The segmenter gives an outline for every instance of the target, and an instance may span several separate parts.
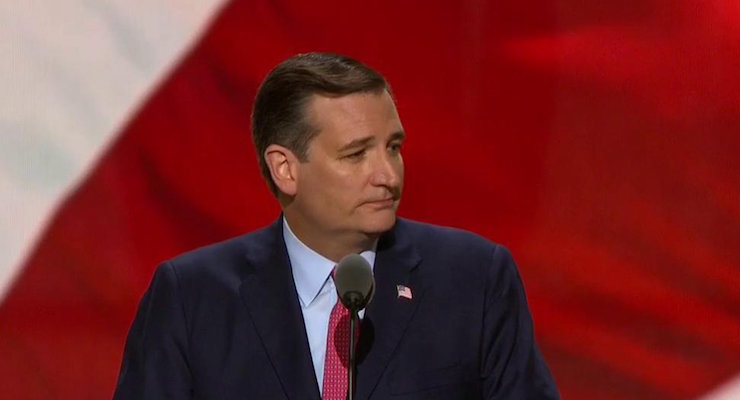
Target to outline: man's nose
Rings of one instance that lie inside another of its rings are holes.
[[[378,186],[397,187],[401,184],[402,162],[399,156],[394,157],[383,152],[377,159],[374,164],[371,179],[371,183]]]

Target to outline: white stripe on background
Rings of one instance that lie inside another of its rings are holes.
[[[45,223],[68,190],[74,187],[128,117],[197,37],[224,0],[159,0],[137,1],[113,0],[26,0],[0,2],[0,132],[0,302]]]
[[[707,394],[701,397],[699,400],[740,400],[740,375],[736,375],[733,379],[729,381]]]

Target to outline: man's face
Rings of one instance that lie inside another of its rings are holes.
[[[360,93],[337,97],[314,96],[306,108],[306,115],[310,124],[320,130],[312,140],[308,149],[307,162],[298,164],[297,169],[296,192],[293,202],[296,211],[307,224],[323,233],[336,234],[357,233],[375,235],[391,229],[394,224],[402,190],[404,170],[403,162],[400,152],[404,136],[403,128],[391,96],[385,90],[381,93]]]

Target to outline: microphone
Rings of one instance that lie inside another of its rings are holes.
[[[375,282],[371,266],[363,257],[357,254],[351,254],[344,257],[336,267],[334,274],[334,281],[339,300],[350,312],[349,336],[348,361],[348,387],[347,400],[353,400],[354,396],[356,377],[356,354],[355,337],[356,327],[359,319],[358,312],[366,307],[371,300],[374,293]]]
[[[374,289],[375,283],[372,269],[367,261],[361,256],[357,254],[350,254],[343,258],[336,267],[334,277],[334,281],[338,296],[343,305],[352,312],[356,312],[365,308],[371,300],[374,293]]]

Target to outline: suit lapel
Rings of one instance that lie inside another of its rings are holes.
[[[318,386],[315,376],[301,311],[282,234],[282,218],[272,224],[247,252],[248,268],[240,288],[240,293],[271,362],[286,394],[289,399],[319,398]]]
[[[374,269],[376,284],[376,291],[364,317],[358,351],[358,364],[356,396],[357,400],[364,400],[370,396],[393,355],[422,296],[424,291],[416,277],[415,270],[421,259],[415,249],[404,235],[398,235],[398,223],[396,228],[382,237],[379,243]],[[398,297],[397,284],[409,287],[412,292],[412,299]]]

